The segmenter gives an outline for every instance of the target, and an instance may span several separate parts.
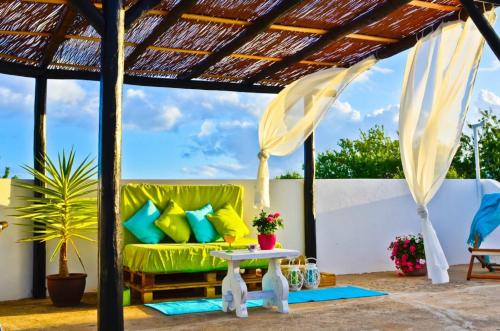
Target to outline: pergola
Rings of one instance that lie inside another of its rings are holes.
[[[119,213],[121,153],[121,100],[123,83],[146,86],[267,93],[277,93],[287,84],[307,74],[333,66],[348,67],[372,55],[379,59],[387,58],[413,46],[417,39],[429,33],[442,22],[472,18],[499,59],[500,43],[498,37],[482,15],[483,11],[499,5],[500,1],[444,0],[430,1],[412,0],[342,0],[336,1],[316,0],[104,0],[4,0],[0,8],[0,73],[36,78],[34,122],[34,154],[35,160],[45,153],[45,135],[47,79],[78,79],[101,81],[99,149],[99,330],[123,330],[122,293],[122,267],[120,241],[121,222]],[[314,178],[314,139],[312,134],[305,143],[304,164],[304,191],[306,255],[316,256],[315,225],[313,188]],[[39,242],[34,246],[33,297],[45,297],[45,246]],[[34,166],[43,172],[42,165],[36,162]]]

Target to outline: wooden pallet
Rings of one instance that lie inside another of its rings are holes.
[[[222,281],[228,271],[219,271],[192,273],[152,274],[154,273],[133,272],[124,267],[124,284],[131,289],[132,299],[138,299],[143,303],[148,303],[156,301],[165,301],[185,298],[215,297],[221,294],[221,289]],[[262,277],[263,273],[261,269],[241,269],[242,276],[250,290],[259,290],[261,287]]]

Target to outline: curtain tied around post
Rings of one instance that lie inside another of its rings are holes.
[[[466,22],[458,21],[441,24],[435,31],[418,41],[409,53],[404,76],[400,105],[399,132],[401,159],[406,180],[410,191],[417,205],[417,213],[421,220],[421,227],[424,243],[428,276],[434,284],[449,282],[448,265],[444,252],[429,217],[427,206],[441,186],[456,152],[458,148],[484,43],[484,39],[470,18]],[[484,14],[491,23],[495,21],[495,11],[490,11]]]
[[[303,143],[316,127],[346,86],[359,75],[374,65],[376,61],[375,57],[370,57],[348,68],[332,68],[323,70],[307,75],[285,87],[268,105],[260,120],[259,127],[259,140],[260,152],[258,156],[260,162],[257,177],[254,207],[259,208],[270,207],[269,188],[269,175],[268,160],[271,155],[284,156],[293,152]]]

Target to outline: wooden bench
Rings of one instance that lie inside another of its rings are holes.
[[[156,301],[162,301],[175,300],[181,298],[189,298],[216,297],[221,295],[222,280],[226,274],[226,270],[194,273],[180,273],[158,274],[139,272],[134,272],[125,267],[124,270],[124,284],[131,289],[132,299],[139,299],[141,303],[150,303]],[[258,269],[241,269],[241,275],[252,290],[257,290],[261,288],[262,276],[265,271]]]
[[[479,243],[479,238],[477,235],[475,238],[474,246],[469,248],[471,255],[467,276],[467,280],[470,280],[471,278],[482,279],[496,279],[500,280],[500,274],[495,274],[495,272],[500,271],[500,264],[488,262],[485,258],[487,256],[500,256],[500,249],[479,248],[478,241]],[[473,273],[473,266],[476,259],[478,260],[481,265],[482,269],[487,269],[490,273],[480,273],[482,274]]]

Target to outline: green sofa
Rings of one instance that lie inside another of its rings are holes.
[[[192,242],[181,244],[171,243],[149,244],[142,244],[123,227],[123,264],[129,271],[156,274],[208,272],[227,269],[227,264],[224,260],[210,256],[209,252],[213,250],[221,250],[227,247],[227,243],[222,241],[203,244]],[[214,210],[221,208],[228,201],[242,218],[243,212],[243,187],[234,185],[201,186],[195,185],[126,184],[122,187],[121,214],[122,221],[126,220],[142,207],[147,200],[151,199],[160,211],[164,209],[169,199],[173,199],[185,210],[196,210],[208,203],[212,204]],[[250,269],[267,268],[267,260],[250,260],[242,263],[241,268]],[[246,248],[248,244],[257,242],[252,238],[241,238],[231,245],[236,248]]]

